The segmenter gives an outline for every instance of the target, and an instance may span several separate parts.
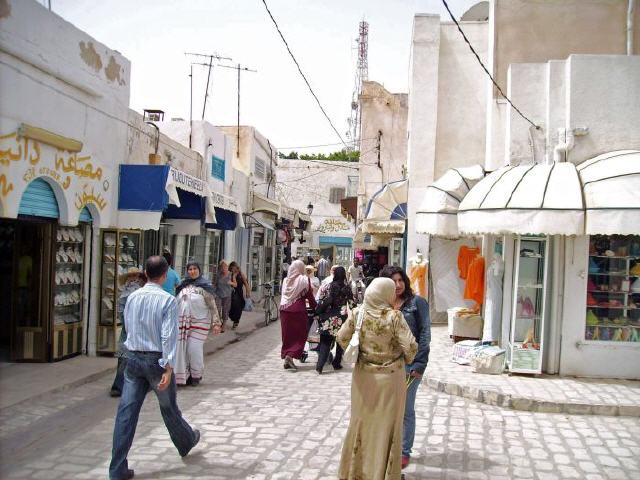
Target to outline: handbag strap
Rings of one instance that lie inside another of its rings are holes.
[[[364,317],[364,309],[365,308],[361,307],[358,312],[358,317],[357,319],[355,332],[360,332],[362,325]]]

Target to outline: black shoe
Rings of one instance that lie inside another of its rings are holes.
[[[234,330],[238,327],[238,323],[233,323],[232,330]]]
[[[193,380],[191,376],[189,376],[186,381],[185,384],[187,385],[191,385],[193,384]]]
[[[126,475],[123,477],[121,477],[121,480],[129,480],[133,478],[134,478],[134,470],[132,469],[128,469]]]
[[[196,379],[197,378],[193,378],[189,377],[191,378],[191,382],[190,385],[193,386],[198,386],[201,380],[200,378]]]
[[[334,365],[332,364],[333,369],[335,370],[339,370],[343,369],[343,366],[341,365]]]
[[[316,368],[316,371],[318,375],[321,375],[323,372],[324,371],[320,368]]]
[[[121,395],[121,391],[117,389],[113,388],[112,388],[109,393],[110,397],[120,397]]]
[[[195,439],[193,444],[189,450],[181,456],[184,457],[186,457],[193,449],[199,443],[200,439],[200,434],[199,430],[195,429],[194,430]]]

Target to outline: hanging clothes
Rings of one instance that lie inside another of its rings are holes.
[[[464,245],[460,247],[458,255],[458,263],[459,277],[462,279],[467,279],[467,275],[471,264],[474,259],[480,254],[480,249],[476,247],[469,247]]]
[[[423,298],[427,298],[427,265],[425,261],[421,261],[423,262],[417,263],[412,262],[410,266],[409,273],[410,284],[413,291],[418,295],[422,296]]]
[[[481,255],[477,255],[471,262],[468,269],[464,294],[464,299],[474,300],[479,305],[483,304],[485,284],[485,260]]]
[[[496,255],[487,270],[487,283],[486,288],[487,292],[484,313],[483,341],[499,341],[501,334],[501,324],[502,308],[504,263],[501,257]]]

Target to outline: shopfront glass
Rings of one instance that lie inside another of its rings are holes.
[[[217,273],[218,264],[222,259],[222,254],[224,246],[224,236],[222,231],[216,230],[214,231],[207,231],[197,236],[183,235],[174,236],[173,248],[175,269],[182,278],[186,275],[186,266],[189,261],[195,261],[200,264],[203,276],[211,280],[214,279]]]
[[[612,236],[598,235],[590,237],[588,271],[585,339],[593,341],[640,342],[640,236]]]

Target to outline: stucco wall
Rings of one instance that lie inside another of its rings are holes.
[[[407,160],[407,139],[408,95],[401,93],[390,93],[379,83],[371,81],[363,82],[363,90],[360,97],[361,117],[360,175],[358,188],[359,200],[359,214],[363,213],[369,199],[383,184],[402,179]],[[382,133],[380,137],[380,158],[378,167],[378,132]]]
[[[438,75],[438,96],[434,179],[439,179],[449,168],[484,164],[486,133],[486,78],[479,64],[467,45],[463,40],[456,26],[451,23],[441,23]],[[463,22],[462,27],[465,33],[482,59],[486,63],[488,22]]]
[[[573,55],[567,60],[567,128],[589,127],[588,135],[575,138],[575,147],[569,151],[568,160],[576,164],[599,154],[620,149],[640,149],[640,56],[607,56]]]
[[[545,145],[545,133],[547,78],[547,65],[542,63],[535,64],[515,64],[510,66],[507,91],[507,95],[534,124],[540,127],[539,131],[519,115],[516,110],[509,105],[506,106],[506,128],[504,164],[515,165],[533,163],[535,156],[535,162],[544,163]]]
[[[74,225],[77,221],[80,210],[88,203],[93,211],[95,224],[104,227],[112,225],[117,202],[118,164],[125,162],[128,115],[130,62],[120,54],[102,44],[34,1],[3,0],[0,28],[0,149],[21,154],[17,157],[0,161],[0,215],[15,218],[22,194],[31,180],[42,176],[52,187],[58,200],[61,223]],[[75,155],[39,141],[19,139],[16,131],[22,122],[83,143],[82,150]]]
[[[143,116],[131,109],[129,113],[128,150],[127,164],[148,164],[148,156],[155,151],[157,132],[155,128],[148,124],[144,123]],[[189,149],[177,141],[162,133],[162,130],[159,137],[158,153],[161,157],[161,164],[169,164],[175,168],[200,179],[206,179],[203,175],[203,158],[198,152]]]
[[[495,7],[495,60],[494,71],[497,82],[504,88],[507,78],[507,72],[510,64],[544,62],[554,59],[562,60],[573,54],[626,54],[626,38],[627,0],[553,0],[542,2],[538,0],[493,0]],[[640,51],[640,9],[636,4],[634,46],[636,53]]]

